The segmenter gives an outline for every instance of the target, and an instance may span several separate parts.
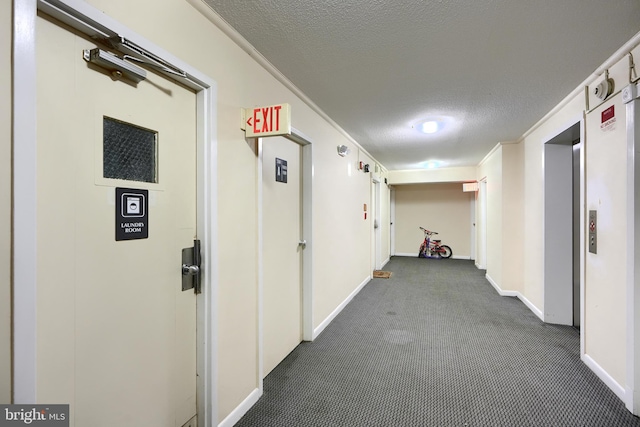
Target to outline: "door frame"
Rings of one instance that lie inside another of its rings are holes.
[[[476,207],[478,214],[476,218],[477,230],[477,239],[475,265],[479,269],[487,269],[488,254],[487,233],[487,217],[488,213],[487,204],[487,177],[484,177],[478,181],[479,186],[479,190],[477,194],[478,200]]]
[[[476,225],[476,203],[477,191],[475,191],[471,194],[470,201],[470,216],[471,222],[470,227],[471,231],[470,242],[470,259],[475,261],[476,257],[476,242],[477,238]]]
[[[307,245],[302,252],[301,305],[302,341],[314,341],[313,329],[313,217],[312,200],[313,178],[313,145],[311,139],[306,136],[293,127],[290,135],[281,136],[299,145],[301,149],[301,173],[302,235]],[[257,165],[258,187],[258,317],[258,394],[254,396],[255,401],[263,392],[264,364],[263,365],[264,347],[263,333],[264,328],[264,258],[262,249],[264,240],[263,207],[263,144],[269,137],[256,138],[258,153]]]
[[[580,324],[584,326],[585,247],[585,209],[586,195],[585,166],[586,162],[585,131],[585,115],[581,114],[573,117],[548,135],[542,141],[543,184],[542,211],[543,237],[542,257],[543,263],[543,321],[551,323],[573,325],[573,250],[560,254],[553,251],[561,235],[563,219],[554,214],[558,205],[552,203],[553,197],[564,199],[569,196],[568,203],[573,204],[573,195],[563,193],[562,187],[557,181],[561,178],[566,181],[567,190],[575,191],[572,183],[573,165],[573,149],[573,135],[569,134],[575,126],[579,126],[580,162],[579,198],[580,244],[579,276],[580,286]],[[580,356],[584,357],[585,345],[584,347],[585,331],[581,326],[580,339]],[[573,242],[573,225],[564,237],[567,245]],[[561,164],[549,163],[553,158],[563,155],[566,160]],[[557,280],[565,274],[564,280]],[[573,222],[573,212],[569,214]],[[564,173],[563,177],[557,174]]]
[[[640,139],[640,100],[636,97],[626,103],[627,135],[627,230],[627,287],[627,351],[625,397],[626,408],[635,415],[640,415],[640,393],[636,392],[640,389],[640,333],[640,266],[640,224],[640,196],[638,192],[640,185],[640,156],[632,154],[638,152],[638,146]]]
[[[382,268],[381,249],[382,240],[381,235],[382,226],[381,221],[381,180],[380,176],[376,174],[372,174],[371,187],[371,211],[372,219],[371,223],[372,235],[372,270],[378,270]]]
[[[217,329],[214,310],[217,301],[218,267],[217,175],[214,168],[217,163],[216,117],[217,85],[213,79],[149,41],[87,3],[79,0],[13,0],[13,190],[13,220],[12,229],[13,251],[13,403],[37,403],[37,275],[33,268],[38,249],[36,231],[37,221],[36,160],[37,138],[34,124],[37,118],[36,61],[36,26],[38,10],[48,14],[87,35],[122,36],[148,52],[186,72],[185,79],[166,75],[196,91],[197,143],[197,230],[202,242],[203,260],[203,292],[196,297],[197,317],[197,409],[199,426],[217,425]]]
[[[395,222],[396,214],[395,187],[391,186],[389,187],[390,197],[390,257],[395,256],[396,254],[395,245],[396,233]]]

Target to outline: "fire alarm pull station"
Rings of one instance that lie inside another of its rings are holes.
[[[589,227],[588,233],[588,237],[589,253],[597,254],[597,210],[589,210],[588,228]]]

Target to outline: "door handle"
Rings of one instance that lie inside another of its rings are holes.
[[[201,293],[201,252],[200,241],[196,239],[193,247],[182,249],[182,266],[181,270],[182,274],[182,291],[193,289],[196,294]]]
[[[182,274],[185,275],[196,275],[200,273],[200,269],[199,266],[195,265],[191,265],[183,264],[182,267]]]
[[[307,244],[306,240],[300,240],[298,244],[303,249],[307,248],[306,247],[306,243]]]

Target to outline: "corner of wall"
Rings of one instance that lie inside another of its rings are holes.
[[[524,292],[524,278],[523,274],[524,252],[524,144],[521,142],[513,144],[505,144],[502,148],[502,189],[503,193],[502,200],[502,245],[503,249],[502,272],[502,286],[517,292]]]

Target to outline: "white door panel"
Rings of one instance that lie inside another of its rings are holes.
[[[82,50],[95,47],[94,43],[71,33],[45,18],[37,20],[38,84],[38,271],[38,402],[71,404],[72,426],[181,426],[196,414],[196,331],[195,294],[181,291],[181,249],[192,245],[196,234],[196,99],[194,93],[149,71],[147,80],[136,84],[118,80],[82,60]],[[104,179],[102,172],[102,121],[105,116],[155,131],[158,135],[157,183]],[[115,187],[149,189],[149,238],[139,240],[115,241]]]
[[[262,139],[263,167],[263,317],[264,372],[265,376],[293,350],[302,341],[301,310],[301,272],[302,248],[299,244],[302,235],[301,226],[301,149],[299,145],[282,137],[271,137]],[[287,161],[287,183],[276,181],[276,158]]]

